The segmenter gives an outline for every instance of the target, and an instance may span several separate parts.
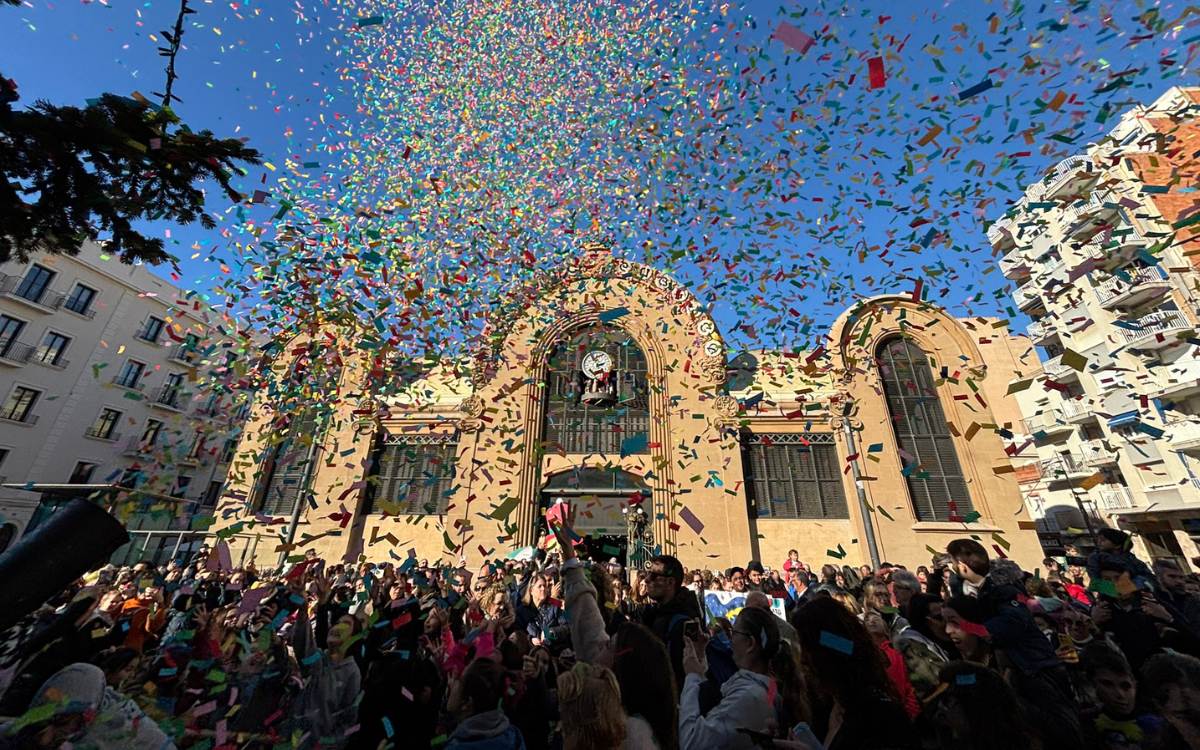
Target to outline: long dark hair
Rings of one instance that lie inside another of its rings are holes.
[[[810,680],[810,686],[818,697],[837,700],[846,711],[885,694],[899,704],[901,700],[897,689],[887,673],[887,656],[875,643],[858,618],[839,602],[829,597],[818,597],[794,611],[792,624],[797,632],[802,663]]]
[[[1029,724],[1016,695],[999,674],[990,669],[970,662],[956,661],[946,665],[940,670],[939,679],[946,686],[944,691],[934,702],[935,712],[937,701],[954,700],[970,725],[965,737],[944,738],[943,747],[955,746],[977,750],[1006,750],[1010,748],[1027,748],[1031,750],[1041,750],[1042,746],[1037,734]],[[939,735],[946,731],[939,725]]]
[[[678,713],[674,673],[664,643],[645,626],[627,621],[617,631],[614,642],[613,671],[620,687],[622,703],[628,716],[639,715],[649,723],[662,750],[679,750]]]
[[[779,725],[784,728],[791,727],[801,721],[808,722],[812,720],[808,705],[805,683],[801,673],[799,659],[790,643],[781,639],[777,623],[770,612],[755,608],[745,608],[737,615],[737,627],[754,638],[760,645],[763,655],[769,666],[769,675],[776,683],[781,701]]]
[[[930,610],[933,604],[943,603],[942,597],[929,594],[917,594],[910,599],[908,620],[912,629],[943,649],[948,656],[953,659],[961,658],[956,647],[952,642],[947,642],[936,637],[928,621]]]

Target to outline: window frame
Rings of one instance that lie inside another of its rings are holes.
[[[975,510],[964,468],[954,437],[949,430],[946,410],[928,354],[909,336],[889,336],[880,341],[875,350],[875,361],[896,447],[916,458],[910,463],[898,454],[909,495],[909,505],[917,522],[959,523]],[[905,381],[891,348],[896,344],[903,345],[906,361],[898,363],[908,370],[911,380]],[[935,491],[944,493],[944,500],[935,498]]]
[[[10,391],[8,398],[0,408],[0,418],[7,421],[28,424],[28,418],[32,415],[32,411],[39,401],[43,391],[32,387],[19,384],[15,384]],[[18,418],[15,413],[11,411],[9,407],[18,391],[22,391],[33,394]]]
[[[368,493],[365,505],[367,514],[382,514],[412,516],[444,515],[450,504],[450,498],[457,490],[457,462],[460,438],[454,433],[427,434],[389,433],[379,439],[369,474]],[[426,468],[431,463],[449,468],[433,474]],[[394,457],[402,454],[406,460],[395,462]],[[392,504],[399,506],[394,514],[391,509]],[[402,467],[408,469],[402,472],[395,470]],[[385,468],[393,469],[384,475]],[[402,489],[405,495],[398,496]]]
[[[56,270],[50,269],[35,263],[28,267],[13,292],[16,296],[37,304],[48,291],[58,273]],[[31,274],[38,271],[46,274],[44,282],[38,290],[36,296],[29,296],[28,293],[34,285],[30,282]]]
[[[141,384],[140,382],[145,374],[147,365],[140,361],[132,358],[128,358],[114,381],[115,384],[121,387],[136,389]],[[126,382],[130,379],[125,375],[133,365],[136,365],[137,371],[132,383]]]
[[[101,410],[94,421],[93,426],[89,429],[88,436],[98,439],[105,440],[114,440],[118,437],[115,432],[121,418],[125,414],[121,411],[107,406],[102,406]],[[96,434],[98,429],[104,422],[104,418],[107,413],[111,413],[114,415],[104,435]]]
[[[156,345],[160,345],[163,333],[167,324],[165,320],[153,314],[148,314],[140,326],[135,338],[146,343]],[[149,334],[153,323],[157,323],[154,332],[154,336],[150,338]]]
[[[54,367],[65,366],[60,364],[64,354],[67,349],[73,341],[73,337],[67,335],[53,329],[47,329],[33,357],[37,362]],[[62,340],[62,344],[57,350],[54,357],[48,361],[45,357],[44,352],[50,351],[46,344],[46,340],[53,336]]]
[[[99,290],[81,282],[76,281],[70,293],[62,306],[62,308],[74,314],[86,317],[92,317],[88,315],[100,294]],[[72,301],[76,299],[76,292],[79,290],[86,290],[92,293],[80,310],[71,306]]]
[[[849,502],[841,472],[841,460],[833,433],[744,433],[741,442],[745,489],[749,507],[758,519],[818,521],[823,520],[849,520],[851,516]],[[773,469],[785,471],[785,475],[773,475]],[[804,462],[809,462],[806,472]]]

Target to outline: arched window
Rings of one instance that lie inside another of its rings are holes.
[[[877,358],[887,404],[900,454],[901,462],[918,521],[960,521],[974,509],[927,357],[915,343],[901,338],[891,338],[880,345]]]
[[[282,435],[282,439],[268,446],[266,459],[263,463],[261,490],[257,504],[258,510],[267,515],[287,515],[293,513],[307,488],[302,485],[311,482],[311,473],[319,463],[319,446],[322,436],[332,417],[331,405],[335,402],[341,371],[340,365],[328,364],[307,353],[294,363],[292,371],[280,389],[279,397],[285,402],[280,418],[270,431],[270,435]]]
[[[569,454],[633,455],[649,453],[648,439],[649,425],[647,362],[644,354],[627,332],[597,324],[567,333],[551,352],[548,365],[546,416],[544,435],[552,450],[557,447]]]

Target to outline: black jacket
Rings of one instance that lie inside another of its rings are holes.
[[[1026,675],[1031,675],[1043,669],[1055,667],[1059,664],[1053,647],[1038,627],[1029,610],[1020,600],[1020,592],[1013,586],[996,584],[989,575],[984,581],[977,595],[985,625],[991,636],[993,646],[1004,651],[1005,655]]]
[[[682,587],[669,603],[646,608],[643,623],[667,646],[670,659],[676,678],[677,693],[682,690],[684,675],[682,660],[684,649],[684,626],[687,621],[701,619],[700,605],[694,593],[689,589]]]

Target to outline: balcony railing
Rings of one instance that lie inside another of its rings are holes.
[[[1109,510],[1115,510],[1133,508],[1134,506],[1132,494],[1128,487],[1120,486],[1109,486],[1100,488],[1097,493],[1100,507]]]
[[[1102,307],[1108,308],[1126,305],[1139,304],[1157,295],[1165,294],[1170,288],[1170,282],[1165,272],[1159,266],[1124,268],[1128,281],[1116,275],[1101,282],[1095,289],[1099,301]]]
[[[148,329],[141,329],[135,336],[138,340],[157,345],[160,339],[160,334]]]
[[[1068,188],[1075,189],[1095,174],[1095,167],[1090,157],[1086,155],[1076,155],[1067,158],[1057,164],[1050,173],[1044,183],[1045,187],[1045,197],[1055,198],[1061,193],[1066,193]]]
[[[1042,306],[1043,302],[1039,294],[1039,280],[1035,278],[1028,281],[1018,287],[1013,295],[1018,309],[1023,310],[1031,309]]]
[[[28,279],[0,273],[0,294],[6,294],[23,300],[47,311],[52,312],[60,307],[65,298],[63,294],[49,290],[46,286],[29,283]]]
[[[1030,266],[1029,262],[1024,256],[1020,248],[1014,247],[1006,252],[999,260],[999,265],[1003,275],[1007,278],[1013,279],[1018,277],[1029,270]]]
[[[0,359],[10,364],[25,364],[29,360],[35,349],[32,345],[20,342],[10,342],[0,339]]]
[[[1027,433],[1035,436],[1041,433],[1053,433],[1073,430],[1074,426],[1066,422],[1061,411],[1057,409],[1047,409],[1038,414],[1022,420]]]
[[[1059,331],[1057,321],[1033,321],[1027,328],[1027,332],[1030,339],[1036,344],[1050,339],[1059,335]]]
[[[1060,407],[1065,420],[1070,421],[1078,421],[1096,416],[1095,406],[1088,401],[1074,400],[1063,401]]]
[[[1005,216],[998,219],[988,228],[987,233],[988,240],[995,246],[1004,247],[1009,247],[1015,244],[1014,240],[1011,236],[1015,231],[1015,226],[1014,216]],[[1023,208],[1019,206],[1019,210]]]
[[[61,308],[65,310],[92,320],[96,314],[96,310],[90,301],[86,307],[81,305],[72,306],[69,299]]]
[[[1135,348],[1146,348],[1164,346],[1174,342],[1174,334],[1191,328],[1190,322],[1181,312],[1168,310],[1150,313],[1135,321],[1114,326],[1126,345]]]
[[[94,439],[115,442],[120,440],[121,436],[119,432],[112,431],[110,427],[94,427],[85,432],[86,436]]]
[[[140,375],[133,377],[126,377],[118,374],[111,379],[113,385],[138,391],[143,391],[145,387],[144,383],[140,381]]]
[[[1094,472],[1085,462],[1080,454],[1066,453],[1068,454],[1060,454],[1055,458],[1042,461],[1042,470],[1045,477],[1050,479],[1061,480],[1067,479],[1077,475],[1089,475]]]
[[[1094,439],[1083,442],[1080,446],[1080,450],[1083,463],[1092,466],[1105,465],[1117,462],[1117,456],[1115,452],[1107,448],[1103,441]]]
[[[1169,443],[1175,450],[1193,450],[1200,449],[1200,420],[1192,419],[1174,422],[1167,425],[1167,431],[1169,435]]]
[[[35,425],[38,421],[38,416],[28,412],[22,413],[15,411],[0,411],[0,420],[16,423],[30,425]]]
[[[1050,377],[1054,379],[1060,379],[1068,377],[1077,377],[1078,371],[1062,362],[1064,355],[1059,355],[1048,360],[1043,363],[1043,371]]]
[[[158,388],[151,392],[151,402],[153,405],[177,411],[182,411],[183,394],[180,388],[176,387],[163,386]]]
[[[1121,197],[1116,191],[1109,189],[1095,191],[1086,201],[1080,202],[1066,208],[1065,213],[1068,218],[1075,221],[1094,217],[1104,212],[1116,210],[1115,206],[1120,201]]]

